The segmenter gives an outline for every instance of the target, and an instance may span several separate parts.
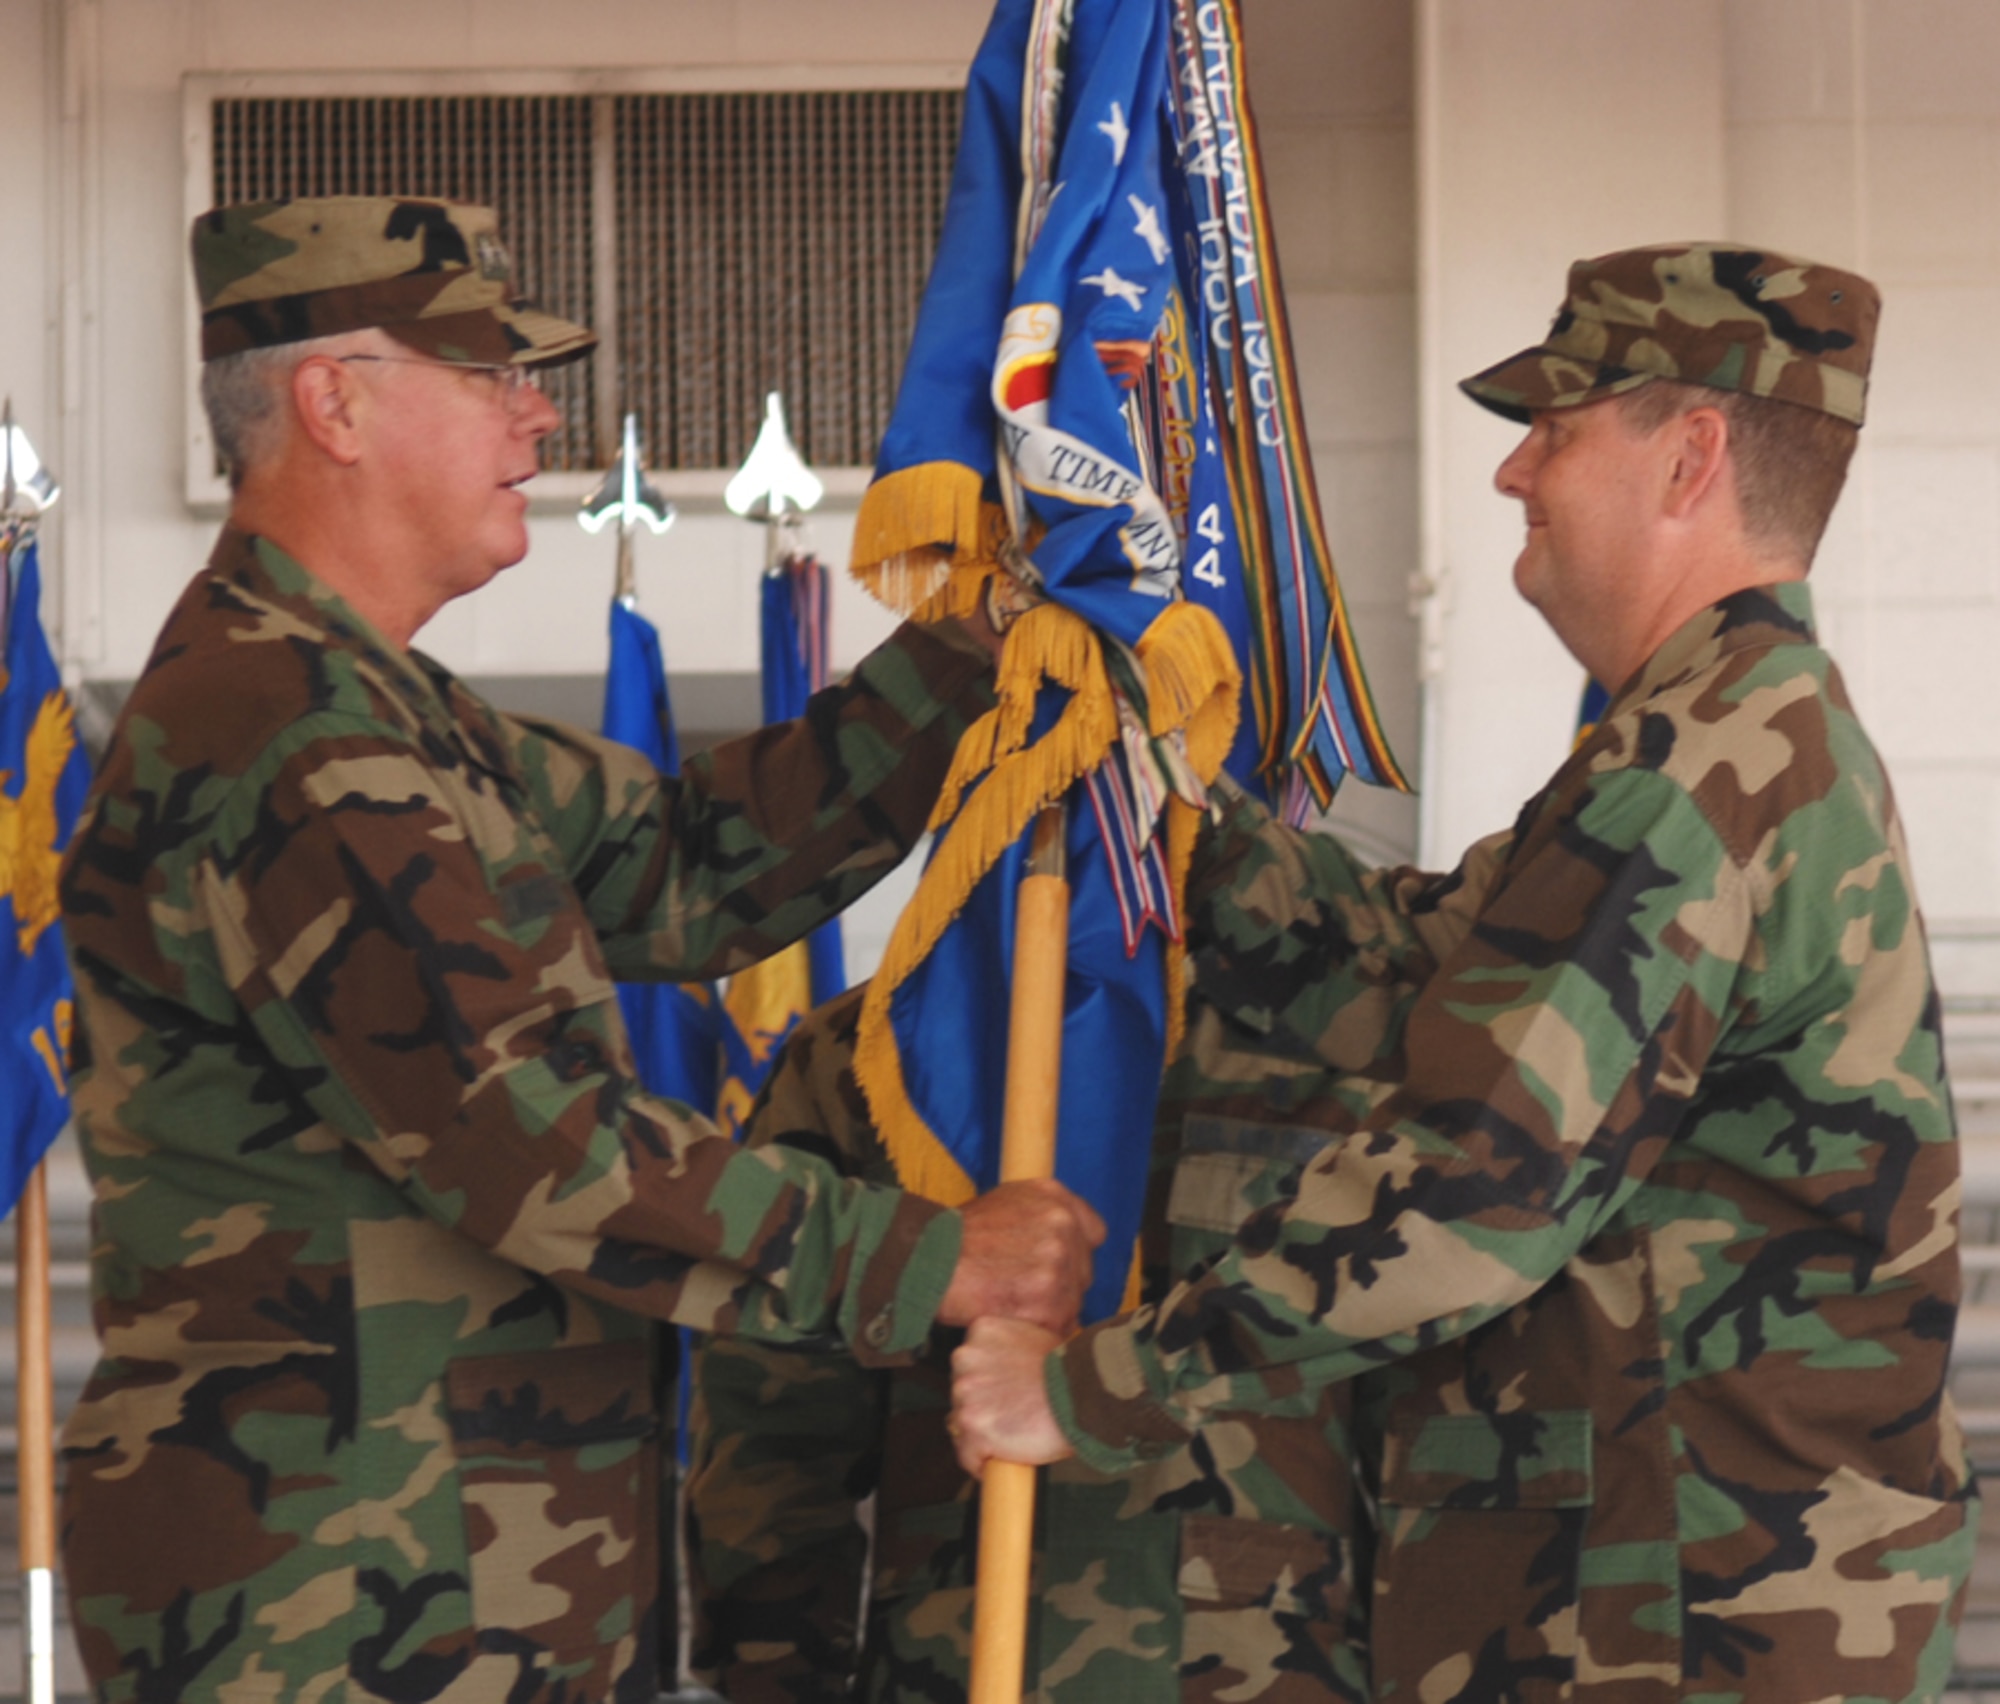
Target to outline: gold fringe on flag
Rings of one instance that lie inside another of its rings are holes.
[[[983,476],[960,462],[923,463],[879,477],[866,490],[856,519],[850,573],[891,610],[924,618],[969,613],[980,586],[994,569],[1007,525],[1000,505],[983,500]]]
[[[1176,728],[1185,728],[1189,765],[1205,785],[1215,778],[1234,740],[1240,713],[1241,672],[1225,631],[1212,613],[1191,603],[1171,604],[1145,633],[1137,650],[1148,682],[1150,729],[1157,737]],[[1166,805],[1167,867],[1177,917],[1185,914],[1187,885],[1201,813],[1175,796]],[[1174,1058],[1185,1030],[1186,957],[1177,944],[1166,956],[1166,1057]]]
[[[1149,730],[1156,736],[1185,729],[1190,764],[1205,784],[1218,773],[1234,739],[1240,712],[1241,670],[1221,622],[1207,609],[1185,601],[1169,604],[1149,627],[1136,648],[1147,682]]]
[[[1079,616],[1050,602],[1032,607],[1009,632],[995,683],[998,705],[963,735],[931,822],[943,838],[915,893],[899,918],[863,1004],[854,1060],[857,1077],[903,1186],[947,1205],[960,1205],[976,1193],[972,1180],[911,1103],[888,1008],[895,992],[931,951],[985,874],[1020,837],[1034,816],[1102,762],[1118,738],[1117,713],[1097,634]],[[1204,784],[1215,777],[1234,737],[1240,678],[1225,632],[1210,612],[1188,603],[1167,605],[1137,649],[1148,683],[1149,724],[1156,737],[1184,730],[1190,765]],[[1178,906],[1184,891],[1200,813],[1176,799],[1168,802],[1168,864]],[[1045,681],[1065,687],[1072,694],[1054,728],[1032,745],[1026,744],[1038,694]],[[1168,1056],[1182,1038],[1183,954],[1168,950]],[[961,573],[951,579],[976,588],[984,575]]]
[[[1008,634],[995,687],[1001,703],[964,734],[933,825],[950,824],[911,900],[900,915],[863,1004],[855,1055],[856,1073],[903,1186],[947,1205],[959,1205],[975,1193],[972,1181],[911,1104],[888,1011],[893,993],[930,952],[983,876],[1021,835],[1036,812],[1056,799],[1100,761],[1117,736],[1117,713],[1097,640],[1086,622],[1056,604],[1043,604],[1028,611]],[[1045,679],[1070,689],[1071,699],[1050,733],[1024,750],[1036,694]],[[983,772],[986,780],[967,799],[964,789]]]

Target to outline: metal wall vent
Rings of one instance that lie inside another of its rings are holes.
[[[294,195],[410,193],[495,204],[525,291],[555,312],[593,324],[605,339],[598,358],[552,373],[547,387],[564,418],[543,455],[548,470],[599,469],[615,454],[621,413],[638,412],[650,466],[667,471],[733,467],[754,440],[768,391],[782,390],[801,451],[817,467],[868,466],[886,424],[941,221],[957,137],[962,96],[955,88],[598,94],[216,96],[209,105],[214,202]]]

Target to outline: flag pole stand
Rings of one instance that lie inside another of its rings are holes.
[[[17,1315],[17,1453],[19,1488],[19,1560],[23,1594],[23,1694],[26,1704],[55,1704],[55,1617],[54,1608],[55,1531],[53,1394],[47,1169],[43,1162],[32,1171],[16,1209]]]
[[[1069,911],[1063,806],[1059,803],[1043,810],[1036,820],[1026,873],[1018,895],[1000,1176],[1004,1183],[1054,1175]],[[1023,1692],[1037,1469],[994,1459],[983,1468],[968,1704],[1016,1704]]]

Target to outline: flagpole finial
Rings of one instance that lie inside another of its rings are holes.
[[[41,517],[60,497],[60,486],[38,457],[25,431],[15,423],[10,394],[0,404],[0,561],[11,555],[14,549],[36,533]]]
[[[61,487],[36,453],[25,431],[15,423],[10,395],[0,407],[0,444],[4,444],[4,469],[0,469],[0,514],[10,517],[36,518],[58,501]]]
[[[746,460],[726,486],[723,500],[731,512],[746,519],[776,523],[788,513],[803,515],[817,506],[824,492],[823,482],[809,470],[789,435],[781,393],[774,391],[767,394],[765,418]]]
[[[598,534],[614,519],[618,522],[618,553],[615,597],[629,606],[636,602],[635,567],[632,543],[636,527],[642,522],[656,535],[665,532],[675,519],[676,509],[646,480],[639,455],[636,414],[628,412],[624,417],[620,452],[602,482],[583,500],[577,520],[587,533]]]

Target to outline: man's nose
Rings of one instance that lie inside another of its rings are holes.
[[[1533,451],[1536,435],[1532,428],[1496,468],[1493,483],[1502,495],[1518,499],[1525,498],[1535,459]]]
[[[515,428],[539,440],[555,430],[562,418],[549,397],[538,387],[525,387],[517,394],[519,399],[514,406]]]

